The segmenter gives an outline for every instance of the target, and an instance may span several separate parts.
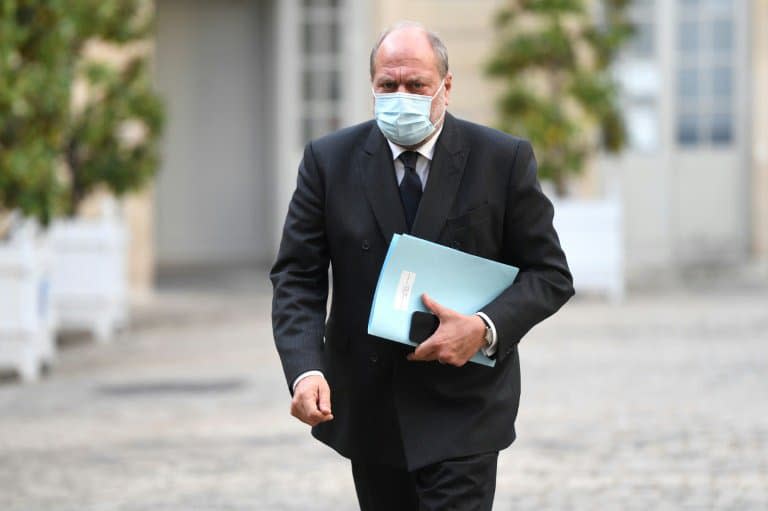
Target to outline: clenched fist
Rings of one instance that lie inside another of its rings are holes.
[[[312,427],[320,423],[332,420],[333,416],[331,410],[330,389],[326,380],[323,376],[315,375],[311,375],[300,380],[296,386],[291,404],[291,415]]]

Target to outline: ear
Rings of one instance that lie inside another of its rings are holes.
[[[448,72],[445,77],[444,85],[445,105],[448,106],[450,97],[450,93],[452,88],[452,73]]]

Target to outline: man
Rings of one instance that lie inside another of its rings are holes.
[[[456,118],[446,112],[453,84],[445,47],[438,37],[420,25],[406,21],[384,33],[371,52],[371,72],[375,119],[308,143],[287,217],[278,256],[270,275],[274,286],[273,323],[275,339],[292,396],[291,414],[312,427],[312,435],[350,459],[361,510],[490,510],[493,502],[498,451],[512,444],[520,391],[517,343],[530,328],[556,311],[573,293],[571,276],[552,224],[553,208],[539,188],[530,143]],[[392,235],[402,232],[521,268],[515,283],[474,315],[459,314],[424,296],[424,304],[440,318],[439,329],[416,349],[367,335],[367,321],[378,276]],[[479,350],[497,359],[494,368],[466,362]],[[332,304],[326,321],[329,263],[333,278]]]

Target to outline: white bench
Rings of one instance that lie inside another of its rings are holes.
[[[577,292],[597,292],[606,294],[611,301],[618,302],[624,298],[625,288],[622,210],[619,201],[614,199],[598,200],[558,199],[553,201],[555,209],[554,223],[574,278],[574,286]]]
[[[50,291],[50,254],[44,237],[38,235],[36,227],[29,222],[16,233],[11,240],[0,242],[0,367],[15,370],[24,382],[37,381],[43,366],[52,364],[55,356],[55,317],[51,306]]]
[[[51,231],[51,243],[54,259],[52,285],[53,301],[60,329],[86,329],[100,342],[109,342],[113,337],[116,329],[127,322],[127,305],[126,230],[122,220],[114,218],[96,219],[62,219],[54,221]]]

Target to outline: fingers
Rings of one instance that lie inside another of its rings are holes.
[[[291,413],[294,417],[311,426],[334,419],[331,412],[330,389],[325,379],[321,377],[308,377],[311,381],[301,381],[294,394],[291,404]]]
[[[422,301],[428,308],[440,318],[440,325],[433,335],[417,347],[415,351],[407,356],[408,360],[415,361],[437,361],[441,363],[460,367],[467,363],[472,356],[478,351],[484,341],[478,330],[476,322],[483,322],[479,317],[463,315],[441,305],[432,299],[426,294],[422,294]],[[484,322],[481,327],[484,332]]]
[[[466,362],[460,359],[449,346],[444,343],[439,344],[436,342],[427,346],[423,343],[412,353],[407,356],[408,360],[413,361],[437,361],[442,364],[460,366]]]
[[[436,341],[425,341],[412,353],[407,356],[407,359],[411,361],[437,361],[442,364],[447,365],[461,366],[465,364],[466,360],[462,358],[445,342],[440,343]]]
[[[422,296],[422,301],[427,308],[433,313],[441,319],[447,315],[451,312],[451,310],[443,306],[424,293]]]
[[[320,384],[319,388],[318,409],[325,416],[331,415],[331,408],[330,389],[326,381],[324,379]]]
[[[316,398],[297,398],[292,402],[291,411],[292,415],[308,425],[313,426],[333,419],[333,415],[328,411],[324,413],[318,407]]]
[[[407,359],[413,361],[429,361],[438,359],[436,353],[438,349],[437,343],[432,337],[428,340],[423,342],[417,347],[415,351],[407,355]]]

